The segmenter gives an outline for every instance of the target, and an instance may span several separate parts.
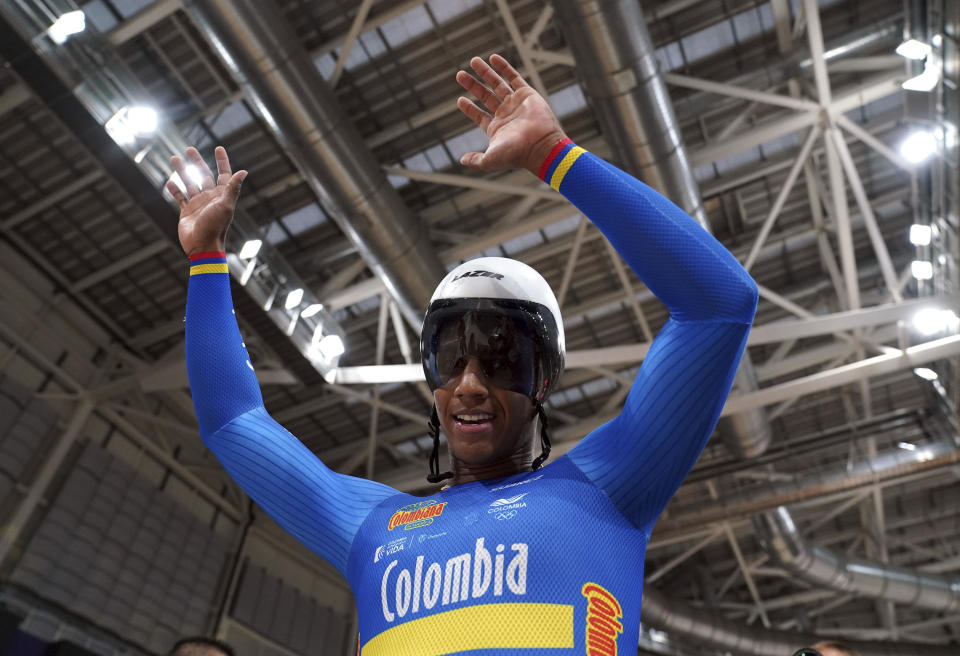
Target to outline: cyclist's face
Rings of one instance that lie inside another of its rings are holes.
[[[519,455],[532,455],[533,441],[533,404],[527,396],[497,386],[491,381],[490,368],[475,356],[468,356],[455,376],[434,391],[439,420],[454,458],[470,465],[492,465]]]

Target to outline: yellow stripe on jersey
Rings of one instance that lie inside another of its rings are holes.
[[[201,274],[218,273],[228,273],[228,267],[227,263],[224,262],[220,263],[216,263],[196,265],[190,268],[190,276]]]
[[[481,604],[480,605],[448,611],[408,622],[384,631],[366,643],[360,652],[362,656],[433,656],[482,649],[568,648],[574,647],[573,630],[573,605],[534,603]]]
[[[566,154],[552,174],[550,182],[551,187],[558,191],[562,181],[568,171],[577,159],[586,151],[583,147],[575,146]]]

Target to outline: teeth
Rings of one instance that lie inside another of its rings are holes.
[[[493,418],[493,415],[489,414],[461,414],[456,416],[456,418],[461,421],[474,422],[479,422],[489,420]]]

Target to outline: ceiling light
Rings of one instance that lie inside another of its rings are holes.
[[[936,380],[938,377],[937,373],[931,369],[923,367],[913,369],[914,374],[926,380],[931,381]]]
[[[904,140],[900,146],[900,152],[903,157],[913,164],[917,164],[923,162],[936,152],[937,146],[936,139],[932,132],[920,130],[912,133]]]
[[[76,10],[63,14],[48,28],[47,33],[53,42],[59,45],[64,43],[70,35],[82,32],[85,28],[85,17],[84,12],[80,10]]]
[[[157,129],[158,119],[157,112],[152,108],[144,106],[136,106],[129,108],[127,113],[128,121],[135,133],[140,134],[148,134],[153,132]]]
[[[911,264],[911,270],[913,277],[919,280],[930,280],[933,276],[933,270],[932,263],[928,261],[915,260]]]
[[[329,334],[322,337],[318,344],[318,348],[322,357],[330,363],[345,352],[345,347],[343,342],[339,335],[333,334]]]
[[[136,139],[136,132],[133,128],[128,119],[128,107],[123,107],[114,114],[105,124],[105,130],[118,145],[129,145],[135,143]]]
[[[909,238],[911,243],[918,246],[929,245],[931,241],[932,228],[928,225],[918,224],[913,224],[910,229]]]
[[[301,313],[301,317],[306,318],[312,317],[322,310],[323,310],[323,305],[319,303],[315,303],[307,306]]]
[[[912,38],[905,41],[898,46],[895,51],[899,55],[909,59],[922,60],[930,54],[931,50],[931,45]]]
[[[928,61],[925,63],[923,72],[903,82],[900,86],[905,90],[923,92],[927,92],[931,91],[936,87],[940,80],[940,73],[939,68]]]
[[[916,450],[917,447],[914,444],[901,441],[902,442],[898,442],[897,446],[902,449],[912,451]]]
[[[297,288],[288,293],[285,303],[285,308],[289,310],[297,307],[301,302],[305,291],[301,288]]]
[[[925,449],[916,453],[916,457],[919,462],[923,462],[928,461],[933,459],[934,457],[933,453],[929,449]]]
[[[956,318],[956,315],[950,310],[943,310],[931,308],[927,308],[919,311],[913,316],[912,323],[915,329],[922,334],[927,336],[942,332],[947,329]]]
[[[244,243],[239,253],[239,257],[242,259],[251,259],[257,255],[262,245],[262,240],[256,239],[252,240],[249,240]]]

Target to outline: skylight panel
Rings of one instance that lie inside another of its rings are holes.
[[[661,72],[668,72],[682,67],[683,63],[683,57],[679,42],[672,42],[654,51],[660,65]]]
[[[446,145],[454,158],[459,161],[460,157],[468,152],[481,152],[485,150],[487,143],[487,137],[479,127],[475,128],[450,139],[446,141]]]
[[[760,146],[762,154],[768,157],[773,154],[791,148],[796,148],[799,144],[797,137],[797,133],[791,133],[767,142]]]
[[[721,174],[733,170],[760,160],[761,158],[761,152],[759,147],[755,147],[715,162],[716,170]]]
[[[549,100],[550,104],[558,117],[562,117],[568,115],[585,107],[587,103],[579,84],[573,84],[549,95]]]
[[[326,217],[318,205],[314,203],[297,210],[285,216],[281,220],[291,234],[297,235],[326,222]]]
[[[328,53],[315,59],[314,64],[324,79],[328,80],[331,78],[336,67],[336,61],[333,55]]]
[[[418,6],[383,24],[380,28],[381,32],[389,45],[395,48],[412,39],[430,30],[433,26],[429,15],[423,6]]]
[[[219,136],[227,135],[247,125],[253,121],[253,117],[242,101],[237,101],[227,106],[210,125],[212,131]]]
[[[428,0],[427,3],[437,22],[441,24],[454,18],[482,4],[482,0]]]
[[[688,63],[696,62],[729,47],[735,43],[732,24],[728,19],[681,39],[682,46]]]
[[[501,245],[507,254],[512,256],[534,246],[544,243],[544,240],[538,229],[508,241]]]
[[[769,30],[773,30],[774,24],[772,12],[769,2],[756,8],[745,11],[736,15],[732,19],[737,38],[742,41],[747,40]]]
[[[86,20],[93,24],[96,29],[101,33],[105,33],[117,25],[118,22],[113,15],[107,8],[102,0],[94,0],[91,2],[81,5]]]
[[[558,237],[575,231],[580,221],[580,214],[574,214],[567,218],[547,226],[543,228],[543,232],[547,235],[548,239],[554,240]]]
[[[113,5],[124,18],[129,18],[146,7],[152,4],[154,0],[112,0]]]

